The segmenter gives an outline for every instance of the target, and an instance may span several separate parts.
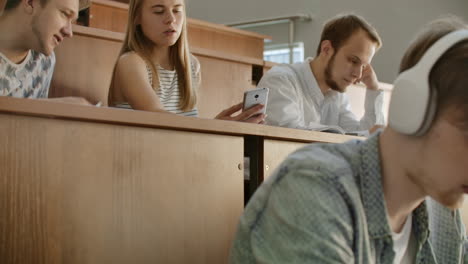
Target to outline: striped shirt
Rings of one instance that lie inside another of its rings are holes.
[[[183,111],[179,106],[179,102],[181,99],[178,79],[178,75],[176,70],[167,70],[163,68],[159,65],[157,65],[157,69],[159,78],[159,88],[156,92],[163,106],[165,111],[179,115],[186,116],[191,116],[198,117],[198,111],[195,107],[192,111]],[[192,78],[195,84],[198,76],[199,69],[197,70],[194,62],[192,60]],[[150,67],[146,65],[148,75],[151,86],[153,86],[153,74]],[[116,107],[120,108],[133,109],[127,102],[123,102],[116,105]]]

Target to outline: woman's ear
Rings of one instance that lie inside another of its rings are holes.
[[[142,14],[137,14],[134,19],[134,23],[136,26],[141,25],[141,15]],[[141,9],[140,12],[141,13]]]

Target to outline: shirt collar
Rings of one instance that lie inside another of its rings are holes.
[[[26,57],[19,63],[15,63],[10,60],[7,56],[0,52],[0,58],[4,60],[12,67],[17,68],[21,68],[23,67],[30,61],[31,57],[37,53],[32,50],[29,50]],[[37,59],[36,56],[33,58]]]
[[[384,198],[382,182],[381,165],[379,146],[379,141],[381,130],[373,135],[367,140],[362,143],[361,153],[360,174],[360,185],[363,204],[367,220],[369,234],[373,239],[391,236],[391,231],[387,215],[387,210]],[[413,211],[413,222],[412,227],[417,239],[420,243],[428,238],[429,234],[428,223],[428,215],[425,201]]]
[[[304,78],[304,84],[302,84],[305,88],[303,92],[308,97],[314,101],[319,105],[323,102],[324,98],[324,96],[311,69],[310,64],[310,62],[314,59],[310,57],[303,62],[298,65],[299,66],[299,70]]]
[[[379,137],[380,133],[376,133],[363,143],[361,150],[360,179],[361,194],[368,225],[369,235],[374,238],[388,236],[392,236],[387,217],[386,208],[384,200],[383,189],[381,178],[381,172],[379,148]]]

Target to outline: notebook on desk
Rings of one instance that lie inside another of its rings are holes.
[[[368,131],[346,131],[340,127],[339,126],[327,125],[320,124],[316,123],[310,123],[308,128],[313,131],[323,132],[339,134],[347,135],[360,136],[366,137],[369,135]]]

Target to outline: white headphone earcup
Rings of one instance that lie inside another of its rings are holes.
[[[418,136],[423,135],[430,127],[435,115],[437,107],[437,95],[435,90],[431,89],[429,82],[429,76],[432,68],[439,58],[449,49],[457,43],[468,38],[468,30],[463,29],[449,33],[434,43],[426,52],[416,65],[412,68],[400,74],[394,83],[394,87],[390,103],[389,116],[389,126],[396,131],[404,134]]]
[[[418,135],[424,126],[429,104],[430,104],[430,92],[424,80],[424,77],[420,76],[417,68],[413,68],[400,74],[395,82],[390,103],[389,114],[389,126],[393,129],[401,133],[409,135]]]

